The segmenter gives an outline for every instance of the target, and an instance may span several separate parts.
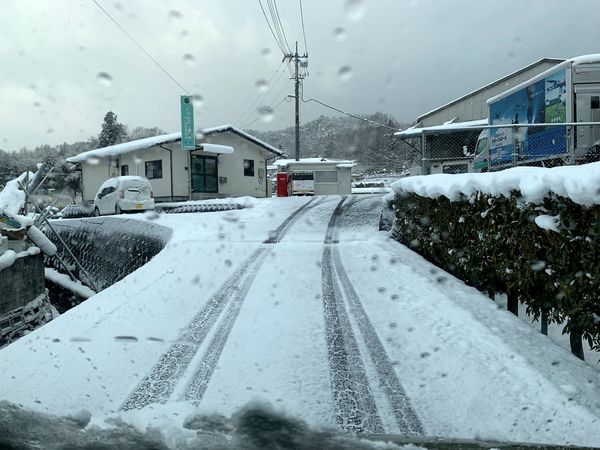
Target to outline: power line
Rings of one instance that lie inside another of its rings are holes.
[[[288,51],[289,52],[291,52],[286,36],[284,27],[280,17],[276,3],[276,0],[267,0],[272,2],[279,27],[282,33],[285,44]]]
[[[260,100],[261,102],[265,100],[268,95],[279,83],[285,70],[283,67],[274,83],[270,85],[269,89],[262,94],[258,94],[260,95],[249,106],[244,113],[236,122],[246,120],[248,115],[252,111],[252,107]]]
[[[307,100],[302,97],[302,101],[305,103],[308,103],[312,101],[317,103],[323,106],[354,118],[380,127],[386,128],[391,130],[398,131],[398,129],[393,127],[370,120],[342,110],[322,102],[316,99],[312,98]]]
[[[174,82],[186,93],[189,95],[191,95],[187,89],[176,79],[155,59],[124,29],[96,0],[92,0],[95,5],[108,17],[148,58],[165,74]]]
[[[300,11],[302,28],[303,37],[305,49],[305,53],[308,53],[307,47],[307,43],[306,38],[304,21],[303,14],[302,0],[299,0]]]
[[[276,105],[272,107],[272,111],[275,111],[287,98],[288,97],[283,97]],[[249,122],[241,126],[241,128],[244,128],[250,125],[251,125],[260,119],[261,118],[260,116]]]
[[[279,41],[273,30],[273,28],[270,23],[267,16],[263,6],[261,0],[258,0],[260,6],[263,13],[264,17],[271,32],[281,52],[285,55],[286,51],[282,45]]]
[[[173,76],[153,57],[150,53],[146,51],[140,43],[124,29],[114,17],[99,4],[97,0],[92,0],[95,5],[127,36],[155,65],[175,83],[183,90],[186,94],[191,95],[189,91]],[[220,118],[205,105],[202,105],[202,107],[220,121],[223,119]]]
[[[244,111],[244,112],[238,116],[236,120],[233,122],[234,124],[239,122],[256,103],[260,97],[264,95],[264,93],[259,93],[255,98]],[[273,88],[272,87],[271,82],[277,73],[282,67],[285,62],[286,61],[282,61],[279,65],[275,70],[267,82],[268,87],[267,91]]]

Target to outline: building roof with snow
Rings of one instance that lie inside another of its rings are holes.
[[[420,137],[423,132],[446,131],[457,131],[465,129],[481,127],[482,126],[486,126],[488,123],[487,119],[480,119],[482,120],[477,120],[462,122],[457,122],[445,123],[441,125],[426,127],[422,128],[414,126],[402,131],[394,133],[394,136],[400,137],[402,139]]]
[[[66,160],[73,163],[81,162],[91,158],[101,158],[117,156],[139,150],[170,143],[181,141],[181,132],[177,132],[145,138],[87,151],[71,157]],[[197,140],[201,141],[203,137],[225,132],[231,132],[278,156],[284,156],[283,151],[231,125],[223,125],[223,126],[208,128],[203,130],[197,135]],[[225,154],[232,153],[233,149],[231,147],[213,144],[204,143],[200,143],[196,145],[208,152]]]

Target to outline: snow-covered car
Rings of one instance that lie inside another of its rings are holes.
[[[146,178],[139,176],[121,176],[108,179],[101,185],[94,199],[94,207],[93,211],[95,216],[110,214],[119,214],[123,212],[135,212],[140,211],[153,210],[155,205],[153,196],[153,192],[149,182]]]

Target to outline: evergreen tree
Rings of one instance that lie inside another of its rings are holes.
[[[102,125],[102,130],[99,135],[98,140],[98,148],[101,148],[109,146],[122,142],[127,135],[125,126],[117,121],[117,115],[111,111],[108,111],[105,116]]]

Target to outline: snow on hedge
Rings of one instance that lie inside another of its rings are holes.
[[[479,192],[495,196],[510,196],[511,191],[519,191],[525,200],[531,203],[539,203],[547,196],[552,193],[569,198],[574,202],[583,205],[588,205],[600,204],[600,161],[583,165],[573,166],[564,166],[552,168],[528,167],[518,167],[490,173],[443,174],[410,177],[404,178],[390,185],[396,193],[412,193],[429,198],[444,196],[453,201],[459,200],[461,195],[469,197],[475,192]]]
[[[74,281],[67,275],[61,273],[51,268],[45,268],[45,278],[58,285],[76,294],[85,299],[87,299],[96,294],[96,292],[87,286],[84,285],[79,282]]]

